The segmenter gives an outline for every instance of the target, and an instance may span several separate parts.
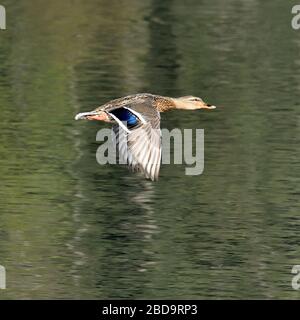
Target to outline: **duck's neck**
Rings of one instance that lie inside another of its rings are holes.
[[[167,97],[159,96],[157,99],[156,103],[157,105],[157,109],[159,112],[163,112],[168,111],[172,109],[176,109],[176,103],[175,99]]]

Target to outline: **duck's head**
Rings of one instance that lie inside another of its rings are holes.
[[[178,109],[194,110],[197,109],[214,109],[217,107],[204,102],[201,98],[193,96],[182,96],[184,97],[174,98],[173,99],[175,108]]]

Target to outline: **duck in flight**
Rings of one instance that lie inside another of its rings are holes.
[[[139,94],[131,95],[110,101],[90,112],[80,113],[76,115],[75,120],[85,119],[103,121],[113,124],[113,135],[119,156],[133,171],[138,171],[143,173],[145,177],[153,181],[158,179],[161,161],[161,142],[160,119],[160,112],[176,109],[194,110],[199,109],[215,109],[215,106],[207,104],[200,98],[192,96],[186,96],[178,98],[173,98],[145,93]]]

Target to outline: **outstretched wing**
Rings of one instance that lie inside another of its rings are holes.
[[[152,100],[148,99],[144,102],[138,101],[107,112],[114,117],[118,124],[113,126],[114,138],[119,156],[119,160],[128,165],[132,170],[142,172],[146,177],[157,181],[159,173],[161,161],[161,142],[160,119],[160,114],[152,105]],[[120,109],[126,109],[129,113],[128,115]],[[128,117],[128,122],[124,121],[124,117]]]

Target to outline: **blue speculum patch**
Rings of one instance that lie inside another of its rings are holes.
[[[127,109],[123,108],[119,108],[111,111],[109,112],[111,113],[117,117],[117,118],[123,122],[127,122],[127,126],[134,126],[139,123],[137,122],[139,121],[137,117],[131,112]]]

